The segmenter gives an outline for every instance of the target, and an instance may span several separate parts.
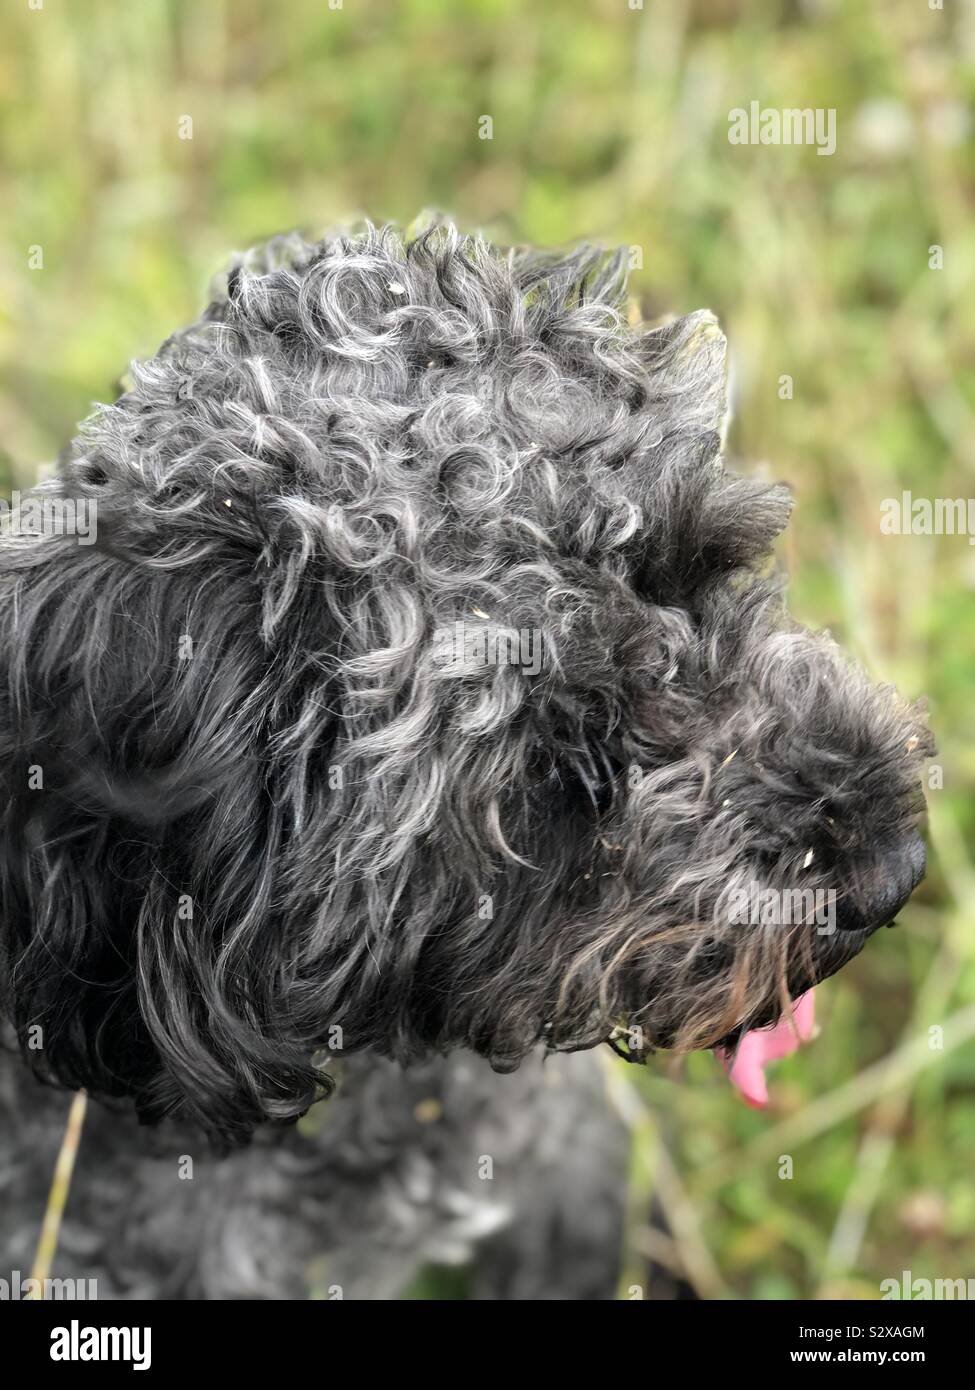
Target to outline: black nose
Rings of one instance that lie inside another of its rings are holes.
[[[905,904],[924,876],[926,869],[926,849],[920,834],[913,834],[901,844],[882,853],[862,880],[861,885],[838,903],[837,924],[841,929],[872,929],[889,924]]]

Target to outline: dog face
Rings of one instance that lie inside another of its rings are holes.
[[[4,1005],[37,1068],[65,1084],[133,1098],[147,1120],[178,1110],[230,1143],[265,1121],[296,1118],[329,1083],[323,1060],[366,1047],[408,1060],[427,1050],[469,1046],[508,1069],[536,1045],[581,1049],[626,1032],[625,1051],[716,1046],[777,1017],[804,988],[842,966],[899,906],[921,874],[919,763],[931,743],[916,713],[851,667],[828,640],[792,626],[762,565],[790,510],[787,494],[725,473],[719,459],[724,400],[723,342],[710,315],[691,315],[657,331],[630,330],[621,316],[626,281],[620,258],[499,251],[443,227],[412,241],[375,229],[315,244],[288,238],[236,266],[202,318],[133,370],[133,388],[85,424],[61,473],[39,496],[97,506],[97,539],[7,536],[0,547],[0,730],[5,798],[0,919]],[[835,915],[768,913],[768,894],[832,892]]]

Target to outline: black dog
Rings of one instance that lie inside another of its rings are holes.
[[[2,1004],[28,1063],[46,1080],[131,1102],[142,1121],[171,1120],[231,1148],[260,1130],[258,1144],[184,1183],[124,1114],[99,1113],[87,1137],[74,1200],[77,1269],[98,1267],[107,1291],[294,1293],[297,1245],[277,1228],[302,1229],[301,1259],[325,1253],[327,1284],[356,1294],[392,1292],[456,1225],[455,1257],[518,1217],[487,1288],[510,1292],[520,1277],[521,1191],[561,1171],[539,1213],[550,1234],[572,1214],[603,1258],[581,1282],[540,1257],[536,1289],[590,1296],[611,1292],[624,1146],[589,1059],[538,1060],[608,1042],[633,1059],[657,1048],[730,1048],[852,957],[908,896],[923,872],[919,765],[931,742],[916,712],[849,665],[829,640],[791,625],[761,565],[790,511],[787,493],[724,472],[719,457],[724,404],[723,340],[707,313],[649,330],[626,327],[623,258],[500,250],[443,226],[407,243],[391,228],[312,243],[289,237],[236,264],[202,318],[133,369],[133,389],[86,422],[59,476],[37,495],[53,507],[96,507],[96,543],[67,534],[9,535],[1,545]],[[764,892],[833,894],[830,920],[743,920],[728,905],[758,883]],[[50,1158],[65,1101],[40,1107],[19,1068],[5,1078],[9,1105],[30,1115],[18,1164]],[[348,1089],[322,1112],[320,1133],[281,1130],[329,1092],[343,1067]],[[483,1158],[505,1170],[499,1189],[478,1173]],[[261,1265],[263,1250],[279,1251],[286,1269]],[[38,1202],[40,1179],[13,1165]]]

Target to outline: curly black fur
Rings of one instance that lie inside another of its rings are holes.
[[[264,1122],[294,1120],[328,1087],[328,1057],[370,1051],[405,1062],[466,1047],[509,1070],[535,1049],[582,1050],[630,1029],[628,1050],[706,1048],[779,1015],[791,997],[848,961],[917,879],[918,766],[930,743],[915,711],[848,664],[829,640],[791,625],[763,564],[791,506],[786,492],[727,473],[719,455],[725,400],[722,338],[710,314],[693,314],[653,330],[626,326],[624,260],[584,249],[562,256],[499,249],[444,226],[409,241],[389,227],[312,243],[288,237],[237,263],[202,317],[133,369],[133,389],[86,422],[59,477],[41,491],[97,502],[98,541],[8,536],[0,546],[0,770],[4,792],[0,929],[3,1006],[37,1071],[66,1085],[133,1099],[146,1120],[179,1114],[232,1144]],[[750,881],[840,889],[844,911],[836,933],[731,922],[723,907],[729,887]],[[541,667],[442,655],[439,636],[458,623],[483,637],[539,634]]]

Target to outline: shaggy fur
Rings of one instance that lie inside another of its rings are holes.
[[[930,743],[916,712],[851,666],[830,641],[792,625],[763,564],[790,511],[787,493],[725,472],[719,455],[725,406],[723,341],[711,315],[698,312],[653,330],[626,325],[624,258],[499,249],[445,226],[408,241],[389,227],[312,243],[289,236],[235,263],[202,318],[132,369],[132,389],[87,421],[46,494],[96,500],[98,540],[5,538],[0,546],[0,776],[3,780],[0,986],[26,1060],[44,1077],[106,1097],[130,1097],[143,1121],[175,1116],[231,1147],[268,1122],[293,1121],[331,1087],[334,1058],[384,1057],[403,1067],[466,1048],[506,1072],[531,1055],[613,1044],[627,1055],[732,1045],[744,1029],[775,1020],[793,996],[844,965],[905,898],[921,873],[919,763]],[[732,922],[728,891],[756,881],[773,888],[830,888],[841,895],[838,931]],[[534,633],[541,664],[483,659],[495,642]],[[457,623],[474,646],[443,650]]]

